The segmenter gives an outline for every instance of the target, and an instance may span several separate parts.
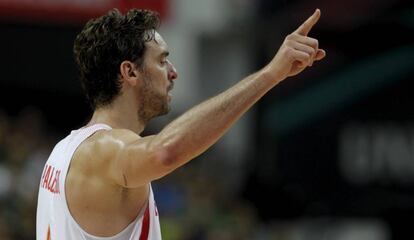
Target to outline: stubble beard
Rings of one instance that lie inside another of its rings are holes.
[[[147,123],[153,118],[167,114],[171,110],[166,96],[162,95],[154,90],[152,78],[147,72],[144,72],[144,83],[141,89],[140,94],[141,97],[140,102],[140,106],[138,112],[138,116],[143,122]]]

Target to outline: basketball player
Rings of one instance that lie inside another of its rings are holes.
[[[168,59],[169,52],[167,44],[157,31],[159,20],[157,14],[151,11],[134,9],[123,15],[115,10],[101,17],[89,21],[75,40],[74,53],[79,69],[83,87],[94,110],[91,120],[85,127],[73,131],[55,146],[44,168],[39,189],[37,216],[37,240],[70,240],[108,239],[115,240],[161,239],[159,218],[151,186],[151,182],[168,174],[202,153],[218,140],[254,103],[279,83],[288,77],[296,75],[325,56],[325,51],[319,48],[317,39],[306,36],[320,17],[319,9],[296,30],[286,38],[276,55],[268,65],[216,96],[196,106],[165,127],[159,134],[145,137],[139,135],[151,119],[167,113],[171,99],[169,92],[172,88],[177,77],[177,71]]]

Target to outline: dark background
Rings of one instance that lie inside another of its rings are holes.
[[[322,1],[309,3],[305,1],[270,1],[262,0],[255,3],[254,18],[249,21],[251,42],[250,46],[256,68],[261,67],[270,60],[286,34],[290,33],[316,7],[322,8],[322,19],[311,35],[320,39],[320,47],[327,50],[326,59],[294,79],[282,83],[259,102],[254,117],[257,129],[251,142],[255,147],[254,158],[249,161],[241,191],[235,196],[248,204],[256,211],[257,221],[265,225],[273,222],[323,218],[334,219],[378,219],[385,223],[390,232],[390,239],[413,239],[411,225],[414,214],[414,172],[410,167],[414,162],[413,106],[414,46],[414,7],[411,1]],[[20,22],[5,19],[0,22],[0,52],[1,80],[0,109],[11,119],[17,119],[23,110],[30,105],[42,113],[45,128],[57,137],[65,136],[69,130],[83,126],[90,114],[90,110],[80,90],[72,55],[73,40],[81,28],[80,24]],[[353,177],[351,170],[343,166],[350,156],[362,156],[370,165]],[[193,236],[187,239],[200,239],[201,233],[203,228],[197,227]],[[375,147],[379,140],[386,142],[381,152]],[[215,239],[238,239],[229,236]],[[30,238],[30,234],[15,236]],[[386,162],[375,168],[380,161]]]

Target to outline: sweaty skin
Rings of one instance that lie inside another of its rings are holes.
[[[325,51],[319,48],[317,40],[307,36],[320,17],[320,11],[316,10],[302,25],[287,37],[270,63],[257,72],[247,77],[220,94],[194,107],[165,127],[159,134],[146,137],[139,137],[149,119],[167,112],[170,99],[168,92],[177,76],[176,70],[168,60],[168,47],[160,35],[156,32],[155,39],[148,43],[144,58],[145,72],[130,61],[123,61],[120,66],[120,77],[122,84],[122,93],[110,105],[96,109],[89,125],[102,122],[109,125],[114,129],[99,131],[83,142],[76,151],[71,162],[66,181],[66,196],[71,213],[80,226],[88,233],[98,236],[112,236],[120,232],[133,221],[144,206],[148,198],[150,182],[166,175],[201,154],[213,144],[255,103],[270,90],[287,77],[296,75],[309,66],[325,57]]]

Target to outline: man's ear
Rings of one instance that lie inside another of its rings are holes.
[[[127,61],[123,61],[120,65],[120,69],[121,79],[122,79],[127,83],[133,86],[135,86],[139,83],[138,82],[140,75],[140,73],[137,65],[136,64],[126,60]]]

